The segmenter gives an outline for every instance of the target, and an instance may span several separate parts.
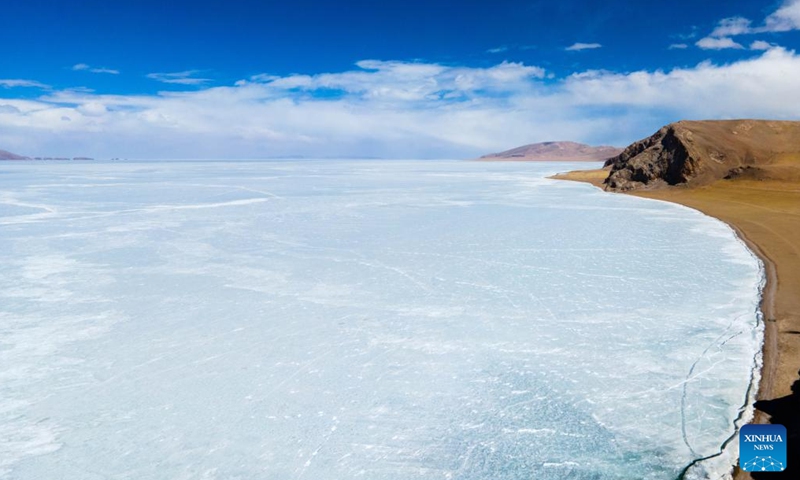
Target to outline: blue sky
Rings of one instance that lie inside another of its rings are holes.
[[[467,157],[537,141],[565,139],[622,145],[655,131],[661,124],[685,118],[760,117],[794,119],[800,115],[800,60],[794,51],[800,39],[800,0],[671,2],[575,1],[315,1],[53,1],[30,0],[3,6],[4,25],[0,37],[0,147],[30,155],[83,155],[152,158],[311,156]]]

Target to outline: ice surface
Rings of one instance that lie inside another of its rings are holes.
[[[744,404],[761,339],[756,317],[760,265],[725,225],[684,207],[607,193],[586,185],[544,179],[545,175],[574,166],[467,162],[212,162],[96,164],[2,164],[0,180],[0,477],[12,479],[519,479],[674,478],[693,460],[718,454]],[[726,467],[725,454],[700,465],[709,472]]]

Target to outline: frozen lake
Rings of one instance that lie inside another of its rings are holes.
[[[674,479],[695,459],[710,457],[691,472],[721,472],[736,459],[734,451],[718,455],[745,403],[762,336],[756,315],[760,265],[724,224],[680,206],[602,192],[588,185],[544,179],[579,165],[426,161],[300,161],[294,162],[0,163],[0,479],[311,479]]]

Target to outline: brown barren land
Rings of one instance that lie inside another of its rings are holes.
[[[505,151],[482,156],[478,160],[485,161],[604,161],[621,153],[622,149],[610,146],[594,146],[568,141],[560,141],[558,142],[546,142],[526,145]]]
[[[765,264],[767,279],[761,306],[765,322],[764,357],[754,423],[776,423],[784,425],[788,431],[788,469],[782,473],[749,473],[735,470],[736,479],[761,479],[800,478],[800,437],[800,382],[798,378],[800,366],[800,154],[781,154],[758,167],[766,173],[755,178],[749,175],[736,176],[693,187],[679,185],[653,189],[631,190],[626,194],[678,203],[698,210],[723,221],[730,225]],[[609,177],[610,169],[562,173],[554,178],[592,183],[601,188],[608,189],[604,181]]]

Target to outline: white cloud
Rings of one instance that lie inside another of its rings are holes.
[[[786,0],[780,8],[765,19],[764,26],[759,31],[778,32],[796,30],[800,29],[800,0]]]
[[[792,86],[800,72],[800,57],[793,52],[778,47],[765,52],[761,56],[724,65],[716,65],[709,62],[704,62],[692,68],[675,69],[668,72],[635,72],[628,74],[602,73],[592,76],[574,76],[567,80],[566,86],[573,100],[588,105],[617,105],[632,108],[636,106],[649,110],[673,112],[682,118],[733,118],[738,117],[797,118],[798,114],[791,111],[800,107],[800,90]],[[719,92],[725,92],[724,100],[720,97]]]
[[[100,158],[116,156],[158,158],[247,158],[299,154],[311,156],[470,157],[531,142],[565,138],[592,143],[624,144],[650,134],[665,123],[685,118],[738,118],[745,117],[797,119],[800,114],[800,91],[795,84],[800,75],[800,55],[776,46],[751,58],[727,64],[705,62],[691,68],[623,73],[600,71],[581,72],[552,81],[540,67],[508,62],[485,68],[391,61],[365,60],[349,71],[314,75],[258,76],[232,85],[146,95],[106,95],[83,91],[55,91],[32,101],[0,97],[0,142],[34,155],[40,152],[75,152]]]
[[[526,87],[531,79],[543,79],[546,73],[542,68],[506,61],[489,68],[450,67],[437,64],[415,63],[393,61],[363,60],[355,64],[360,69],[341,73],[313,75],[293,75],[282,77],[264,74],[251,77],[249,81],[267,84],[275,90],[294,90],[312,94],[321,90],[359,95],[365,98],[389,102],[474,96],[474,92],[478,90],[498,93]],[[241,86],[247,83],[241,81],[236,83]]]
[[[714,38],[716,37],[705,37],[696,42],[695,45],[705,50],[739,49],[743,49],[745,47],[728,37]]]
[[[104,115],[107,111],[105,105],[99,102],[94,101],[90,101],[81,105],[76,108],[81,113],[86,116],[95,117]]]
[[[256,82],[262,82],[264,83],[279,79],[281,77],[277,76],[268,74],[258,74],[250,77],[250,80]],[[247,82],[243,80],[240,82],[244,82],[246,83]]]
[[[210,82],[212,79],[194,77],[200,72],[196,70],[190,70],[186,71],[169,73],[151,73],[146,75],[147,78],[158,81],[163,83],[185,85],[201,85]]]
[[[565,50],[570,51],[580,51],[590,49],[595,49],[603,47],[598,43],[585,43],[577,42],[570,46],[565,48]]]
[[[114,69],[104,68],[100,67],[102,68],[92,68],[90,71],[93,73],[103,73],[117,75],[120,73],[119,71]]]
[[[49,86],[40,82],[31,80],[19,79],[0,79],[0,87],[7,88],[15,88],[19,87],[24,88],[35,88],[46,89],[50,88]]]
[[[759,40],[758,40],[751,43],[749,48],[752,50],[762,51],[767,50],[773,48],[773,45],[765,41]]]
[[[732,17],[721,20],[709,36],[718,38],[723,37],[727,37],[750,33],[751,31],[750,25],[751,21],[743,17]]]
[[[670,50],[677,49],[687,49],[688,47],[688,45],[684,43],[674,43],[676,44],[672,44],[668,47]]]
[[[486,50],[487,53],[491,53],[495,54],[498,53],[502,53],[507,51],[510,49],[506,46],[498,46],[500,47],[491,48]]]
[[[88,71],[92,73],[98,73],[118,75],[120,73],[118,70],[101,67],[91,67],[90,65],[83,63],[79,63],[72,66],[72,71]]]
[[[688,33],[680,33],[672,35],[672,37],[682,41],[687,41],[693,39],[697,37],[697,31],[698,27],[693,25],[692,27],[691,25],[691,31]]]
[[[722,19],[710,34],[696,43],[700,48],[709,49],[744,48],[740,44],[733,41],[730,37],[742,35],[770,32],[784,32],[800,29],[800,0],[785,0],[780,8],[765,18],[763,25],[759,27],[752,27],[752,20],[739,16]],[[754,42],[762,47],[764,42]],[[762,48],[754,48],[750,49],[764,49]]]
[[[715,29],[707,36],[694,43],[701,49],[708,50],[737,49],[745,49],[742,45],[733,40],[731,37],[752,32],[750,27],[751,21],[743,17],[730,17],[719,21]]]

